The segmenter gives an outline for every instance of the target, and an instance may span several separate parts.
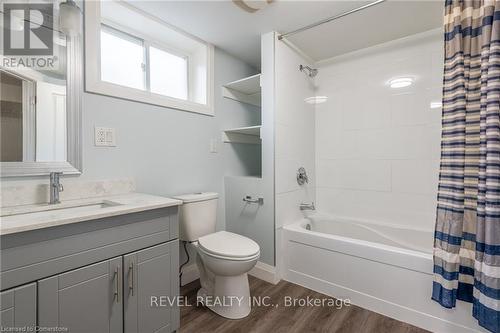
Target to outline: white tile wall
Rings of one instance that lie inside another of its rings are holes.
[[[435,209],[439,162],[441,109],[430,109],[430,102],[441,100],[442,57],[442,31],[432,31],[359,51],[354,54],[340,57],[321,67],[316,81],[318,94],[330,97],[327,103],[316,106],[315,120],[317,187],[316,196],[319,210],[339,215],[430,229],[434,226]],[[410,76],[416,80],[409,88],[391,89],[386,83],[393,77]]]
[[[391,191],[391,162],[386,160],[349,159],[322,159],[320,164],[317,167],[317,184],[321,186],[332,188],[365,190],[376,191]]]
[[[280,229],[284,225],[295,222],[303,216],[299,208],[300,203],[315,201],[315,110],[313,105],[304,102],[305,98],[314,96],[314,81],[298,70],[300,64],[311,65],[283,42],[276,42],[275,47],[275,141],[275,190],[276,194],[275,201],[276,228]],[[298,186],[296,179],[296,174],[299,167],[306,168],[310,181],[308,185]]]
[[[312,66],[291,48],[287,44],[277,40],[276,33],[264,34],[262,39],[263,61],[263,69],[264,77],[270,80],[270,73],[274,71],[273,80],[274,93],[268,101],[269,105],[268,110],[273,111],[274,121],[274,160],[275,240],[276,248],[275,265],[280,277],[284,268],[284,252],[282,240],[282,226],[299,221],[303,216],[299,208],[300,203],[315,201],[315,185],[316,179],[315,156],[315,106],[305,103],[304,99],[315,95],[315,88],[314,81],[299,71],[299,64]],[[296,179],[297,170],[303,166],[307,171],[309,178],[309,184],[298,186]],[[269,94],[263,94],[264,98]]]

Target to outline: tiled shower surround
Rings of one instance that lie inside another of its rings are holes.
[[[366,49],[334,59],[321,67],[316,81],[317,89],[316,95],[329,96],[327,103],[316,105],[315,117],[316,149],[316,197],[319,211],[337,215],[427,229],[431,229],[434,224],[439,163],[441,106],[433,104],[441,101],[442,62],[443,57],[442,34],[440,30],[427,32]],[[401,88],[391,88],[388,83],[392,78],[409,77],[413,79],[412,86]]]

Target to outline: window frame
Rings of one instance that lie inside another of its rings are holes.
[[[214,116],[214,49],[213,45],[173,27],[157,18],[134,7],[127,3],[119,3],[134,12],[158,23],[206,46],[207,71],[206,76],[206,103],[202,104],[191,100],[193,96],[191,75],[192,67],[191,55],[184,53],[173,46],[154,39],[144,34],[101,17],[100,12],[101,1],[87,1],[84,8],[85,20],[85,91],[143,103]],[[132,38],[142,40],[145,54],[145,91],[101,80],[101,64],[100,59],[101,51],[100,42],[101,24],[112,30],[116,30],[118,34],[128,35]],[[150,47],[187,59],[187,100],[177,98],[151,92],[150,87]]]

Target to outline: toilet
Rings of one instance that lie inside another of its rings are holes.
[[[247,272],[253,268],[260,256],[260,248],[256,242],[244,236],[225,231],[215,232],[218,193],[202,193],[188,194],[174,197],[184,202],[179,211],[179,240],[190,242],[197,250],[196,262],[200,275],[201,288],[198,292],[198,300],[202,300],[207,307],[223,317],[231,319],[239,319],[247,316],[251,310],[249,286]]]

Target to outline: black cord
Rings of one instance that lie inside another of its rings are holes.
[[[181,266],[180,264],[179,271],[179,279],[180,287],[182,284],[182,273],[183,275],[182,269],[185,265],[189,263],[190,259],[190,257],[189,253],[187,249],[187,241],[183,241],[183,247],[186,254],[187,259],[186,260]]]

